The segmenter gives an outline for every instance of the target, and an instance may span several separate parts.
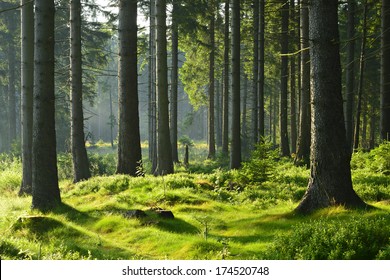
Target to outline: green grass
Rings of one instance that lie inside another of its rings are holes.
[[[309,216],[295,215],[293,211],[305,191],[309,174],[306,168],[294,166],[290,160],[275,160],[273,165],[267,170],[266,180],[252,181],[247,178],[254,175],[252,171],[226,171],[220,158],[214,161],[202,161],[204,147],[197,143],[192,148],[195,153],[189,165],[197,166],[198,172],[178,165],[176,174],[163,177],[146,176],[137,178],[121,175],[100,176],[98,172],[90,180],[74,184],[70,180],[69,175],[64,175],[60,183],[63,205],[48,214],[30,210],[31,197],[18,197],[17,192],[21,181],[20,160],[2,156],[3,163],[0,174],[0,258],[5,259],[366,259],[390,259],[390,201],[389,178],[382,162],[381,172],[374,168],[367,168],[367,155],[358,155],[359,159],[354,159],[353,178],[355,189],[362,198],[377,208],[365,212],[348,210],[338,207],[321,210]],[[128,219],[124,214],[131,209],[141,209],[147,213],[147,217]],[[95,160],[104,169],[115,165],[102,153]],[[171,210],[175,219],[162,218],[154,211],[158,208]],[[67,159],[64,154],[61,173],[66,174]],[[255,163],[247,163],[250,169],[259,165]]]

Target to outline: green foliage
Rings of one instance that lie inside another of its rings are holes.
[[[20,158],[13,155],[5,154],[0,154],[0,193],[15,193],[21,185],[22,175],[22,166]]]
[[[386,175],[390,175],[390,142],[386,141],[374,149],[367,153],[360,151],[354,153],[351,162],[351,167],[353,170],[360,169],[367,169],[371,171],[380,173]]]
[[[189,136],[185,135],[181,136],[178,140],[178,141],[180,144],[180,145],[184,146],[188,145],[190,147],[194,146],[194,142]]]
[[[272,143],[268,142],[260,143],[256,144],[255,148],[250,157],[248,161],[242,163],[242,169],[240,173],[242,176],[244,181],[247,181],[253,183],[261,183],[267,181],[273,170],[275,166],[275,162],[278,157],[278,151],[272,148]]]
[[[347,220],[343,219],[337,219],[333,220],[323,219],[315,220],[298,224],[292,230],[291,235],[279,235],[266,257],[272,259],[352,259],[370,259],[381,258],[387,253],[390,242],[390,220],[388,216],[384,217],[364,217],[358,216]]]

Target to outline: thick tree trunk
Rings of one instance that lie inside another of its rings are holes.
[[[317,209],[335,205],[342,205],[346,207],[364,207],[365,203],[358,197],[352,187],[350,164],[350,153],[347,147],[343,111],[343,102],[341,90],[341,71],[339,51],[337,0],[317,0],[309,3],[311,71],[312,79],[312,115],[313,125],[312,129],[313,137],[311,145],[311,175],[306,193],[296,210],[301,213],[309,213]]]
[[[21,3],[22,6],[21,11],[21,99],[22,107],[21,114],[22,136],[22,160],[23,170],[22,183],[19,191],[19,195],[28,194],[32,194],[32,144],[33,122],[33,94],[34,72],[34,21],[33,2],[26,0],[22,0]]]
[[[71,0],[70,5],[70,52],[71,102],[71,133],[73,164],[74,182],[78,182],[90,178],[91,174],[89,168],[89,161],[85,145],[84,122],[83,110],[82,77],[82,65],[81,42],[81,5],[80,0]]]
[[[238,169],[241,165],[241,130],[240,119],[241,115],[240,110],[240,47],[240,0],[233,0],[232,11],[232,134],[232,138],[230,160],[230,169]]]
[[[390,141],[390,3],[386,0],[382,0],[382,26],[381,49],[381,99],[380,106],[381,110],[380,123],[380,135],[382,140]]]
[[[346,126],[346,131],[347,145],[352,153],[353,126],[354,97],[355,95],[354,89],[355,79],[354,68],[355,70],[355,15],[356,5],[355,0],[348,0],[348,11],[347,34],[348,41],[347,54],[346,79]]]
[[[215,11],[213,0],[211,5],[210,24],[209,30],[210,38],[210,42],[209,65],[209,86],[208,91],[209,95],[208,110],[208,158],[210,159],[215,158],[215,152],[216,154],[215,145],[215,78],[214,72],[215,50],[215,26],[214,9]]]
[[[54,71],[54,12],[55,14],[54,0],[35,0],[35,51],[34,55],[35,59],[34,78],[34,125],[33,130],[32,161],[33,170],[32,185],[32,208],[43,210],[51,209],[61,203],[60,192],[58,184],[56,145],[55,116]]]
[[[171,135],[170,136],[172,147],[172,158],[174,162],[179,162],[178,153],[178,129],[177,125],[178,121],[178,36],[177,9],[177,2],[173,3],[172,18],[172,59],[171,82],[171,89],[170,112],[170,131]]]
[[[230,23],[229,6],[230,0],[225,0],[225,13],[224,36],[224,63],[223,78],[223,82],[222,111],[223,109],[222,116],[222,153],[226,155],[228,154],[229,144],[229,63],[230,41],[229,37]]]
[[[137,64],[137,0],[121,0],[119,7],[119,23],[118,27],[119,41],[119,60],[118,71],[119,79],[118,83],[119,111],[118,157],[118,160],[116,173],[123,174],[128,174],[132,176],[137,176],[137,169],[140,165],[142,159],[140,142],[139,115]]]
[[[168,72],[167,61],[167,52],[166,29],[166,0],[156,0],[156,39],[157,57],[156,61],[157,63],[156,67],[157,71],[157,85],[156,89],[158,102],[157,107],[158,114],[157,121],[158,136],[157,153],[157,167],[155,171],[155,175],[164,175],[173,173],[174,169],[172,157],[170,138],[169,122],[168,81],[167,76]]]
[[[299,132],[297,150],[295,161],[296,165],[297,164],[303,163],[309,166],[310,158],[311,124],[310,109],[310,63],[309,40],[309,21],[308,12],[307,1],[301,1],[300,19],[301,39],[301,82],[300,105]]]
[[[281,86],[280,109],[280,127],[281,148],[281,152],[282,156],[289,156],[290,154],[288,134],[288,55],[288,40],[289,18],[289,1],[284,1],[281,11],[282,15],[282,24],[281,47]]]

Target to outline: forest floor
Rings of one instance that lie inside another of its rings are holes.
[[[267,152],[264,160],[249,159],[241,171],[228,171],[221,156],[215,160],[204,160],[206,152],[205,145],[201,143],[192,147],[190,166],[176,165],[176,173],[163,177],[154,177],[150,175],[134,178],[122,175],[112,175],[115,165],[115,152],[104,144],[89,147],[94,177],[87,181],[73,184],[70,179],[69,155],[59,156],[60,187],[63,204],[53,212],[43,213],[31,210],[31,197],[18,197],[17,193],[21,178],[20,163],[17,156],[1,155],[0,181],[0,259],[6,259],[390,259],[390,209],[389,144],[385,144],[370,152],[357,152],[351,162],[355,191],[369,204],[375,206],[374,211],[350,210],[340,207],[335,207],[319,211],[309,216],[299,216],[293,211],[305,192],[309,174],[307,168],[294,166],[291,159],[281,159]],[[171,211],[174,217],[162,217],[161,210]]]

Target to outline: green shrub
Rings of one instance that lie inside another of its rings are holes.
[[[59,180],[73,179],[73,168],[72,155],[69,153],[61,153],[57,155],[58,172],[58,176]]]
[[[112,175],[115,174],[116,168],[116,155],[114,154],[103,154],[103,155],[96,153],[90,153],[88,154],[89,158],[90,166],[92,176]]]
[[[369,165],[371,170],[382,173],[383,174],[390,175],[390,142],[385,142],[376,148],[370,151],[370,156],[371,160]]]
[[[253,183],[261,183],[267,181],[273,170],[274,170],[275,162],[278,157],[278,151],[273,149],[272,150],[272,145],[270,142],[268,142],[257,144],[248,161],[242,163],[242,169],[240,173],[242,176],[241,180],[246,181]]]
[[[282,235],[276,238],[275,242],[270,248],[266,258],[271,259],[355,259],[374,259],[378,257],[383,257],[387,252],[390,240],[390,217],[356,217],[349,220],[329,220],[323,219],[301,223],[294,227],[290,235]]]

